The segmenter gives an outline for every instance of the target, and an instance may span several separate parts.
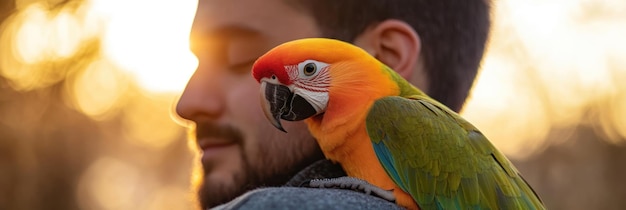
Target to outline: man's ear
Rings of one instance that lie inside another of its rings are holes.
[[[417,33],[410,25],[403,21],[393,19],[389,19],[369,27],[355,39],[354,44],[362,48],[382,62],[396,71],[403,77],[408,80],[417,75],[412,74],[424,74],[418,69],[418,62],[421,45],[420,39]],[[425,75],[418,75],[425,79]]]

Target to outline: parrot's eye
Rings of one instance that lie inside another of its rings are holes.
[[[304,66],[303,71],[304,75],[309,76],[313,75],[316,72],[317,68],[316,64],[314,63],[308,63]]]
[[[314,60],[306,60],[297,64],[297,69],[298,71],[297,76],[303,79],[310,79],[316,75],[319,74],[323,74],[328,71],[326,71],[326,70],[329,65],[329,64],[322,62]]]

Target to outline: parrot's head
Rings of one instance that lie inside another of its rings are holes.
[[[266,117],[277,128],[285,132],[281,124],[280,119],[291,121],[297,121],[306,119],[325,112],[329,101],[329,93],[334,77],[333,71],[344,71],[350,68],[336,68],[356,59],[366,57],[367,52],[353,45],[337,40],[321,38],[307,38],[284,43],[274,48],[256,60],[252,68],[253,77],[261,84],[261,104]]]

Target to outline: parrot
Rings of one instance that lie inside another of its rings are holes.
[[[260,85],[261,108],[265,116],[274,127],[286,133],[280,120],[295,121],[304,121],[327,159],[340,164],[348,176],[360,179],[374,186],[391,192],[397,204],[408,209],[545,209],[543,202],[514,166],[475,126],[441,103],[435,100],[407,81],[392,69],[361,48],[348,42],[327,38],[305,38],[285,42],[271,49],[257,59],[252,66],[252,75]]]

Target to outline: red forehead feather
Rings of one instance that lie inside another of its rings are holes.
[[[280,58],[280,56],[275,56],[270,50],[270,53],[264,55],[259,58],[254,64],[252,68],[252,73],[255,79],[259,82],[263,78],[271,78],[273,75],[277,77],[280,82],[286,85],[292,84],[289,80],[289,75],[285,69],[285,65]]]
[[[270,78],[274,74],[282,84],[288,85],[292,83],[284,66],[289,66],[296,65],[306,60],[310,59],[332,64],[338,61],[351,59],[355,57],[362,57],[368,54],[361,49],[350,44],[336,40],[320,38],[307,38],[284,43],[274,48],[258,59],[253,66],[252,73],[255,79],[259,81],[263,78]]]

